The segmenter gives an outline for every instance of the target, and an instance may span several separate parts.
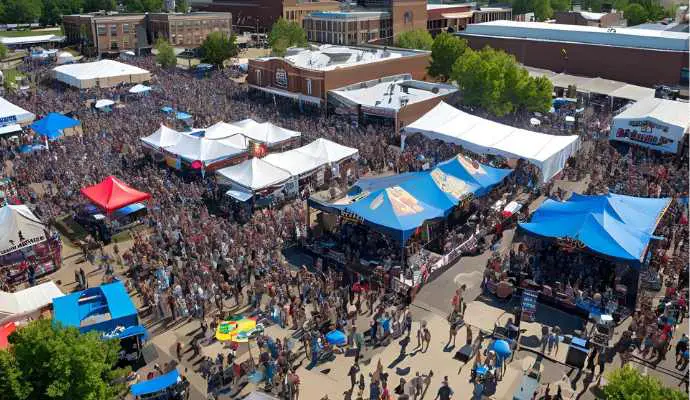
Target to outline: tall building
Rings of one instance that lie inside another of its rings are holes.
[[[151,13],[149,14],[118,14],[108,15],[90,14],[68,15],[63,17],[63,25],[67,44],[80,44],[84,52],[93,54],[114,53],[127,50],[139,51],[149,50],[158,38],[163,38],[175,46],[189,48],[198,48],[209,33],[215,31],[220,31],[228,34],[232,33],[231,14],[227,13],[192,13],[188,14],[174,13]]]
[[[341,7],[341,3],[335,0],[191,0],[191,5],[194,10],[225,12],[230,12],[233,16],[233,25],[237,31],[269,32],[273,24],[281,17],[301,24],[304,17],[310,13],[322,11],[338,11]]]

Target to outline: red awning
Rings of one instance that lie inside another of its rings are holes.
[[[9,344],[8,342],[8,338],[11,333],[13,333],[16,329],[16,325],[14,322],[10,322],[3,325],[0,325],[0,350],[3,349],[7,348]]]
[[[91,200],[95,204],[108,213],[112,212],[131,204],[147,200],[151,197],[150,194],[138,191],[132,188],[113,176],[109,176],[98,184],[81,189],[82,194]]]

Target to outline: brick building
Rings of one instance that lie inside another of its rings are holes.
[[[324,45],[317,48],[307,49],[290,49],[285,57],[269,57],[249,60],[247,82],[250,88],[285,97],[318,105],[322,105],[325,101],[328,91],[356,83],[393,75],[408,74],[414,79],[423,80],[426,76],[426,72],[431,52],[375,47],[349,47]]]
[[[203,41],[210,32],[219,31],[229,34],[232,32],[231,17],[230,13],[192,13],[188,14],[172,13],[153,13],[149,14],[125,14],[103,15],[88,14],[82,15],[68,15],[63,17],[63,25],[67,44],[82,44],[84,51],[97,54],[114,53],[127,50],[140,51],[151,48],[157,38],[164,38],[176,47],[193,48],[199,47]]]
[[[627,24],[622,12],[599,13],[580,11],[567,11],[559,12],[555,12],[553,17],[557,24],[577,25],[598,27],[602,28],[617,27],[625,27]]]
[[[301,24],[304,17],[310,13],[321,11],[340,11],[341,3],[335,0],[191,0],[192,7],[196,10],[222,12],[230,12],[233,17],[233,25],[238,32],[248,31],[259,32],[269,32],[273,24],[281,17]]]
[[[349,12],[339,11],[332,12],[315,12],[304,18],[303,26],[309,41],[342,45],[355,45],[364,43],[381,44],[391,42],[393,35],[391,12],[383,11],[353,11]]]
[[[688,49],[690,36],[686,33],[658,31],[624,28],[600,28],[596,27],[529,22],[495,21],[489,23],[468,25],[466,30],[457,34],[468,40],[469,46],[474,49],[480,49],[486,46],[503,50],[515,56],[518,62],[528,66],[590,77],[598,77],[645,86],[660,84],[677,85],[681,80],[681,75],[688,70]]]

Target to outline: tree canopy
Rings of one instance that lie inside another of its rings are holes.
[[[551,5],[551,0],[533,0],[533,10],[535,17],[537,21],[544,21],[550,19],[553,15],[553,9]]]
[[[47,399],[56,400],[71,400],[76,399],[109,400],[117,398],[122,386],[112,384],[114,379],[124,376],[126,371],[113,369],[118,357],[119,345],[116,341],[103,341],[97,332],[82,334],[75,328],[63,328],[54,326],[49,319],[40,319],[33,322],[11,334],[9,340],[12,345],[8,350],[0,350],[0,398],[7,400]]]
[[[643,6],[639,4],[634,3],[627,6],[624,11],[624,16],[630,26],[638,25],[647,21],[649,17],[647,10]]]
[[[236,43],[236,36],[233,34],[229,36],[221,32],[211,32],[204,41],[201,47],[202,61],[213,65],[222,66],[224,61],[237,55],[238,51],[238,47]]]
[[[284,55],[289,47],[298,46],[305,46],[307,43],[307,39],[306,34],[302,27],[297,22],[290,22],[280,17],[273,25],[269,37],[269,44],[271,47],[273,54],[280,56]]]
[[[607,383],[603,389],[606,400],[687,400],[687,394],[673,388],[664,387],[660,380],[654,377],[642,375],[639,371],[630,365],[627,365],[622,368],[612,371],[608,376]]]
[[[465,40],[444,32],[436,36],[431,47],[431,61],[428,70],[429,75],[436,77],[444,81],[450,78],[453,66],[457,59],[463,55],[467,48],[467,43]]]
[[[2,3],[2,22],[7,23],[32,23],[38,20],[42,13],[42,4],[41,0],[4,0]]]
[[[431,50],[434,40],[429,32],[425,29],[416,29],[414,30],[406,31],[399,34],[396,41],[396,46],[409,49]]]
[[[123,4],[127,12],[161,12],[164,8],[164,0],[124,0]]]
[[[550,81],[546,77],[534,78],[530,77],[527,71],[518,64],[514,57],[502,51],[488,48],[477,51],[467,49],[461,57],[454,63],[451,77],[458,85],[462,93],[463,103],[483,108],[495,115],[502,116],[523,109],[530,111],[547,112],[550,106],[553,87]]]
[[[170,43],[163,39],[159,39],[156,43],[155,48],[157,50],[156,61],[161,64],[162,68],[168,68],[176,66],[177,62],[177,58],[174,52],[174,50]]]
[[[186,13],[189,9],[189,1],[187,0],[176,0],[175,5],[175,11],[178,12]]]

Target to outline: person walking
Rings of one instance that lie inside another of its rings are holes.
[[[446,376],[445,375],[441,385],[434,399],[435,400],[450,400],[452,397],[454,393],[452,389],[450,387],[448,381],[448,377]]]
[[[356,360],[351,367],[348,373],[351,382],[351,386],[350,390],[354,389],[355,386],[357,382],[358,372],[359,374],[360,369]]]

